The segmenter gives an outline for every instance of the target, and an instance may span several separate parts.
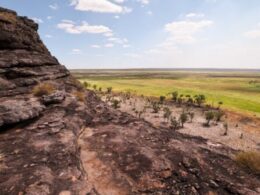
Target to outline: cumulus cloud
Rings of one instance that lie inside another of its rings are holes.
[[[43,20],[39,18],[33,17],[35,18],[32,18],[33,21],[37,23],[43,23]]]
[[[191,21],[183,20],[185,21],[180,21],[169,23],[165,25],[165,30],[171,35],[170,39],[174,40],[177,43],[190,43],[195,42],[196,38],[195,40],[194,34],[201,31],[205,28],[210,26],[214,23],[213,22],[209,20]]]
[[[188,13],[188,15],[187,13],[185,17],[188,18],[203,18],[205,15],[202,13]]]
[[[114,2],[112,2],[108,0],[72,0],[71,3],[71,5],[75,7],[76,10],[85,11],[89,11],[103,13],[128,13],[132,11],[130,8],[123,6],[119,5],[119,3],[123,3],[125,1],[119,0],[114,0]]]
[[[58,28],[63,30],[68,33],[75,34],[89,33],[94,34],[101,34],[106,35],[106,33],[112,33],[112,31],[109,27],[102,25],[90,25],[86,22],[83,21],[81,24],[82,25],[77,25],[72,21],[68,20],[64,20],[56,26],[58,27]]]

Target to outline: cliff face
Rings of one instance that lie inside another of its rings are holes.
[[[260,188],[259,176],[253,175],[237,166],[235,162],[228,156],[233,155],[234,151],[218,144],[210,143],[204,139],[182,135],[169,129],[158,129],[143,120],[139,120],[125,113],[112,109],[98,99],[94,92],[84,91],[79,83],[71,77],[67,69],[58,62],[49,52],[40,39],[37,33],[38,25],[28,18],[17,16],[15,12],[0,8],[0,194],[62,194],[174,194],[260,194]]]

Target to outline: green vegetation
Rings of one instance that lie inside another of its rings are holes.
[[[98,71],[79,71],[74,75],[82,82],[86,81],[86,82],[100,86],[104,88],[113,87],[113,91],[117,92],[121,91],[129,91],[133,94],[149,96],[155,96],[159,98],[161,96],[167,96],[167,99],[171,99],[177,102],[185,99],[200,104],[204,102],[209,105],[213,105],[215,107],[219,107],[240,113],[254,115],[260,118],[260,72],[232,72],[228,71],[216,72],[207,72],[189,71],[185,72],[181,71],[162,71],[158,70],[154,71],[144,70],[128,70]],[[203,97],[197,94],[203,94]]]

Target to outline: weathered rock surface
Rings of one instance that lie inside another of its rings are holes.
[[[0,8],[0,194],[6,195],[15,194],[61,194],[103,194],[189,194],[259,194],[260,181],[258,176],[240,168],[230,157],[236,152],[224,146],[214,148],[214,144],[208,145],[205,139],[183,135],[167,129],[159,129],[154,127],[149,123],[135,118],[125,113],[114,110],[101,101],[93,92],[85,91],[85,101],[78,101],[74,91],[82,90],[81,85],[71,77],[68,70],[58,62],[56,58],[52,57],[41,41],[37,33],[38,26],[32,20],[17,16],[15,12]],[[38,83],[51,82],[55,89],[53,93],[40,97],[35,97],[31,91]]]

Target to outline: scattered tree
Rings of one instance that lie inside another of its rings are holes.
[[[188,115],[187,114],[183,112],[180,116],[179,119],[179,120],[181,124],[182,129],[183,128],[185,123],[186,123],[188,119]]]
[[[226,121],[223,126],[224,126],[225,129],[224,136],[227,136],[228,134],[228,123]]]
[[[165,107],[164,110],[164,115],[163,116],[166,121],[167,119],[167,122],[169,122],[172,112],[168,107]]]
[[[189,112],[188,114],[190,118],[190,121],[192,124],[195,114],[194,112]]]
[[[158,113],[160,109],[160,106],[158,102],[152,102],[153,113]]]
[[[93,86],[94,91],[95,90],[97,89],[97,85],[95,83]]]
[[[112,101],[112,106],[115,110],[116,109],[120,108],[120,103],[122,102],[118,101],[120,100],[114,99]]]
[[[111,93],[112,91],[112,87],[108,87],[107,89],[107,93]]]
[[[220,111],[216,111],[215,114],[215,118],[216,122],[222,121],[221,120],[224,115],[225,115],[224,111],[218,110]]]
[[[199,107],[206,101],[206,97],[202,94],[198,95],[196,95],[194,96],[195,100]]]
[[[220,100],[218,103],[218,109],[220,109],[220,108],[223,104],[222,100],[221,102]]]
[[[175,131],[179,128],[179,123],[176,118],[177,117],[172,117],[171,119],[171,123],[170,128]]]
[[[160,104],[163,104],[166,98],[165,96],[160,96]]]
[[[215,116],[213,111],[209,111],[205,113],[205,115],[206,121],[205,126],[209,127],[210,125],[210,121],[214,119],[214,115]]]
[[[174,92],[172,92],[171,96],[172,94],[172,100],[175,102],[177,102],[178,96],[178,92],[176,91]]]

